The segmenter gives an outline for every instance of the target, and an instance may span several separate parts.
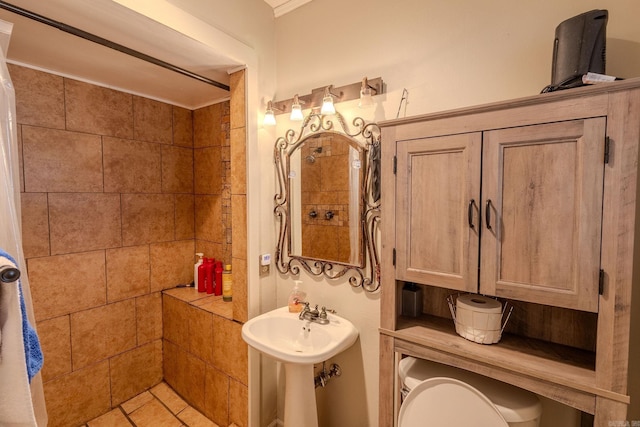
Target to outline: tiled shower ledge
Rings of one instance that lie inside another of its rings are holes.
[[[222,296],[209,295],[205,293],[200,293],[194,288],[171,288],[163,291],[163,294],[168,295],[209,312],[228,319],[233,320],[233,307],[232,303],[223,301]]]

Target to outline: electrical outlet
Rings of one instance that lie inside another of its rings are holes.
[[[269,274],[270,270],[271,258],[271,254],[267,253],[268,254],[261,254],[260,257],[260,264],[259,271],[260,275],[265,275]]]

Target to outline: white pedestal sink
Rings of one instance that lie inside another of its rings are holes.
[[[358,332],[352,323],[341,317],[332,314],[328,315],[329,323],[324,325],[305,320],[300,320],[297,313],[289,313],[287,306],[263,314],[252,319],[243,325],[242,332],[243,339],[252,347],[271,357],[284,363],[285,371],[285,408],[284,423],[285,427],[318,427],[313,365],[325,361],[353,345],[358,337]]]

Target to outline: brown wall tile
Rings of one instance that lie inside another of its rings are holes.
[[[181,194],[175,194],[175,240],[192,239],[195,237],[195,204],[193,195]]]
[[[208,241],[202,240],[196,240],[196,253],[203,253],[205,257],[210,258],[212,257],[216,259],[224,259],[224,252],[222,243],[216,243]]]
[[[133,135],[132,95],[111,89],[69,79],[65,79],[66,126],[68,130],[132,139]]]
[[[224,139],[224,134],[221,130],[222,114],[222,110],[223,104],[216,104],[194,110],[193,115],[194,147],[198,148],[214,146],[221,146]]]
[[[70,373],[72,369],[71,362],[70,320],[68,315],[40,321],[37,324],[39,338],[46,363],[42,367],[42,380],[46,382],[61,375]]]
[[[37,320],[47,319],[105,304],[106,300],[105,251],[96,251],[84,253],[29,259],[27,263],[35,315]]]
[[[246,194],[246,128],[242,127],[240,128],[231,129],[230,136],[230,152],[231,160],[230,165],[231,169],[230,173],[231,183],[231,190],[232,194]]]
[[[55,379],[44,384],[45,397],[49,419],[48,427],[61,427],[76,426],[107,412],[111,409],[111,400],[109,378],[109,369],[108,360]]]
[[[137,193],[159,193],[161,189],[161,149],[158,144],[107,137],[103,137],[104,161],[104,192]]]
[[[64,89],[63,78],[52,74],[12,64],[7,64],[15,90],[16,98],[16,113],[18,123],[57,129],[64,129],[65,125],[64,110]]]
[[[248,389],[247,385],[241,383],[232,379],[230,380],[229,403],[230,401],[229,410],[229,423],[234,423],[239,427],[248,427]]]
[[[196,238],[213,242],[223,242],[223,227],[221,219],[222,210],[221,201],[221,197],[217,195],[211,196],[203,196],[195,195],[195,207],[196,211],[195,226]]]
[[[193,406],[202,411],[204,406],[205,363],[181,348],[170,343],[164,340],[164,352],[165,362],[164,371],[165,379],[174,390]]]
[[[222,194],[222,180],[224,171],[222,167],[221,147],[208,147],[206,148],[198,148],[194,149],[194,169],[195,173],[194,190],[196,194]]]
[[[118,247],[122,244],[120,224],[120,195],[110,193],[50,193],[49,198],[49,219],[51,239],[51,253],[54,255],[75,252],[87,251],[97,249]]]
[[[173,110],[171,105],[158,101],[133,95],[134,138],[138,140],[167,144],[171,144],[173,135],[172,123],[173,117]]]
[[[174,236],[174,218],[175,214],[174,199],[173,195],[157,194],[122,194],[122,229],[123,245],[127,246],[132,245],[147,244],[147,243],[173,240]]]
[[[233,280],[232,289],[233,297],[232,301],[233,307],[233,319],[245,323],[248,319],[248,310],[247,271],[248,269],[246,260],[235,258],[232,261],[232,266]]]
[[[36,127],[22,126],[23,155],[24,159],[25,190],[29,192],[99,192],[103,191],[102,174],[102,146],[99,136]]]
[[[162,192],[167,193],[193,193],[194,183],[193,149],[184,147],[164,145],[162,147]]]
[[[232,207],[232,242],[233,240],[232,254],[233,258],[247,259],[247,250],[246,246],[247,234],[247,228],[246,195],[232,195],[231,199]]]
[[[173,297],[167,295],[163,295],[163,304],[162,308],[163,318],[163,337],[165,341],[169,341],[173,344],[178,346],[186,350],[189,346],[188,327],[188,304]]]
[[[248,372],[248,348],[246,343],[242,340],[241,333],[242,325],[236,322],[216,316],[213,319],[213,366],[218,368],[223,372],[246,385]]]
[[[230,112],[231,128],[234,129],[246,126],[246,103],[245,99],[246,95],[245,86],[245,71],[241,70],[230,75],[230,100]]]
[[[182,146],[193,148],[193,112],[190,110],[175,106],[173,108],[173,145]]]
[[[188,330],[189,344],[188,351],[197,357],[208,363],[213,363],[213,315],[209,312],[191,305],[188,305]]]
[[[109,303],[149,293],[150,285],[150,275],[149,248],[147,244],[142,246],[126,247],[106,250],[107,301]]]
[[[193,279],[195,252],[194,242],[189,240],[151,244],[150,249],[151,281],[151,292],[174,287],[179,284],[185,284],[190,283]]]
[[[141,390],[145,390],[157,384],[162,381],[162,340],[156,340],[152,342],[121,354],[114,357],[110,360],[110,373],[112,393],[112,406],[117,405],[137,395]]]
[[[163,341],[163,372],[164,380],[172,389],[177,391],[178,371],[178,355],[179,347],[175,344],[167,340],[166,335],[166,329],[165,329]],[[166,318],[162,320],[166,323]],[[164,297],[165,303],[167,297]]]
[[[226,426],[230,424],[229,419],[229,377],[217,369],[211,366],[207,366],[205,376],[205,407],[203,412],[214,422],[221,426]]]
[[[136,346],[136,331],[135,300],[131,299],[71,314],[71,335],[73,368],[75,370],[131,349]]]
[[[21,193],[22,238],[24,254],[25,258],[48,256],[50,252],[49,239],[49,226],[47,193]]]
[[[156,292],[136,298],[136,314],[137,336],[137,344],[141,345],[154,340],[161,339],[163,334],[162,303],[162,297],[160,292]]]

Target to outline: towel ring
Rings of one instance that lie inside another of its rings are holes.
[[[13,267],[8,265],[0,266],[0,281],[4,283],[13,283],[19,279],[21,274],[19,269]]]

